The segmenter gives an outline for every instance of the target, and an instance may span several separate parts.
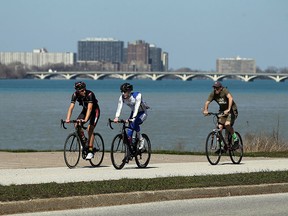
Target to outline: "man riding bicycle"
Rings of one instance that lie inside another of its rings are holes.
[[[141,150],[144,146],[144,140],[140,132],[140,125],[146,120],[147,116],[147,109],[149,108],[145,103],[142,98],[142,94],[139,92],[131,92],[133,91],[133,87],[134,86],[129,83],[125,83],[121,85],[120,90],[122,94],[120,96],[118,101],[118,105],[114,120],[115,123],[117,123],[119,119],[121,112],[123,104],[123,103],[130,107],[131,109],[131,114],[128,121],[130,122],[130,127],[127,132],[129,142],[132,143],[132,136],[134,131],[136,131],[136,136],[138,137],[139,141],[139,150]]]
[[[93,148],[94,135],[93,133],[99,119],[100,115],[100,109],[98,103],[98,101],[92,91],[86,89],[86,85],[85,83],[80,81],[75,83],[74,87],[76,91],[72,94],[71,103],[68,109],[66,120],[67,121],[64,122],[69,123],[76,101],[78,101],[79,105],[84,107],[83,108],[77,119],[80,122],[84,124],[85,123],[89,121],[89,124],[87,129],[88,131],[88,153],[85,159],[90,160],[94,157]],[[81,128],[81,137],[82,141],[86,142],[84,132]]]
[[[203,113],[204,115],[208,115],[208,109],[209,105],[213,100],[217,102],[219,106],[219,111],[224,113],[223,114],[219,119],[218,126],[221,132],[223,130],[224,126],[229,131],[232,136],[234,143],[233,148],[237,148],[239,143],[239,141],[235,132],[233,128],[233,125],[238,115],[237,105],[236,104],[231,94],[228,90],[228,89],[223,87],[221,83],[217,80],[213,85],[214,90],[212,91],[208,97],[207,101],[205,103]]]

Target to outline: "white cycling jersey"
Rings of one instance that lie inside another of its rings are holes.
[[[138,112],[142,112],[147,113],[147,109],[149,108],[143,100],[140,92],[135,92],[131,93],[130,97],[129,97],[125,99],[122,95],[120,96],[118,101],[118,105],[115,117],[118,118],[120,117],[121,112],[123,105],[123,103],[129,106],[130,107],[133,114],[132,118],[134,118],[137,116]]]

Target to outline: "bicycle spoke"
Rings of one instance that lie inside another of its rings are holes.
[[[93,147],[94,159],[93,157],[90,161],[90,164],[94,167],[100,166],[101,162],[102,163],[104,156],[104,142],[102,136],[98,133],[94,133],[94,140]]]
[[[80,144],[75,134],[73,133],[69,135],[68,136],[65,142],[64,149],[64,158],[66,165],[70,168],[71,168],[75,167],[78,163],[79,162],[81,149],[80,148]]]
[[[112,142],[111,149],[111,154],[110,152],[111,158],[111,159],[113,166],[117,169],[121,169],[123,168],[125,164],[125,160],[124,160],[126,156],[126,146],[123,142],[122,136],[120,134],[116,136],[115,137]]]
[[[208,160],[211,165],[216,165],[220,161],[221,155],[221,146],[219,140],[216,139],[216,134],[214,132],[210,132],[207,137],[206,142],[206,156]]]
[[[136,163],[139,168],[146,168],[149,163],[151,155],[151,144],[149,139],[147,135],[146,134],[142,134],[142,136],[144,140],[144,145],[143,149],[137,151],[137,154],[135,158]]]
[[[239,144],[237,148],[233,149],[230,150],[229,153],[231,161],[235,164],[239,164],[241,162],[243,155],[243,144],[241,136],[238,132],[235,132],[239,141]],[[231,145],[233,146],[234,144],[233,138],[232,141]]]

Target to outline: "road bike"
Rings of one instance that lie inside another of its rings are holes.
[[[150,140],[147,135],[143,133],[142,136],[144,140],[144,147],[141,149],[138,148],[139,139],[136,137],[132,139],[132,143],[128,140],[127,129],[131,127],[129,127],[129,122],[124,121],[126,120],[121,119],[117,123],[123,124],[119,134],[116,135],[113,140],[111,146],[111,150],[110,154],[112,163],[115,169],[122,169],[126,163],[128,163],[135,158],[136,165],[140,168],[146,168],[149,163],[151,155],[151,144]],[[111,129],[114,129],[111,124],[115,122],[109,118],[108,122]]]
[[[222,154],[226,153],[228,150],[230,158],[233,163],[234,164],[238,164],[241,162],[243,155],[243,145],[242,138],[239,132],[235,131],[236,134],[239,141],[238,145],[234,144],[234,139],[233,139],[231,134],[224,127],[223,132],[225,132],[225,139],[224,137],[220,130],[218,126],[218,122],[220,117],[223,116],[223,113],[215,113],[209,112],[208,115],[212,115],[213,117],[213,121],[215,125],[215,127],[208,135],[206,139],[206,156],[208,160],[211,165],[215,165],[219,163]]]
[[[82,129],[86,130],[87,128],[78,120],[72,120],[69,122],[75,124],[74,128],[74,132],[70,133],[67,137],[64,146],[64,159],[67,166],[67,167],[72,168],[76,167],[79,162],[81,154],[82,154],[82,158],[85,159],[88,153],[88,147],[87,138],[85,139],[81,139],[80,131]],[[100,166],[103,160],[104,156],[104,142],[102,136],[98,133],[93,132],[94,136],[93,149],[94,156],[90,161],[89,159],[90,164],[94,167]],[[61,124],[64,129],[68,129],[65,126],[66,122],[62,119]]]

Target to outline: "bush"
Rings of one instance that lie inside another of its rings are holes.
[[[288,151],[288,141],[283,139],[279,138],[278,134],[273,132],[272,134],[261,133],[257,134],[246,134],[243,141],[244,143],[244,151],[247,152],[283,152]]]

